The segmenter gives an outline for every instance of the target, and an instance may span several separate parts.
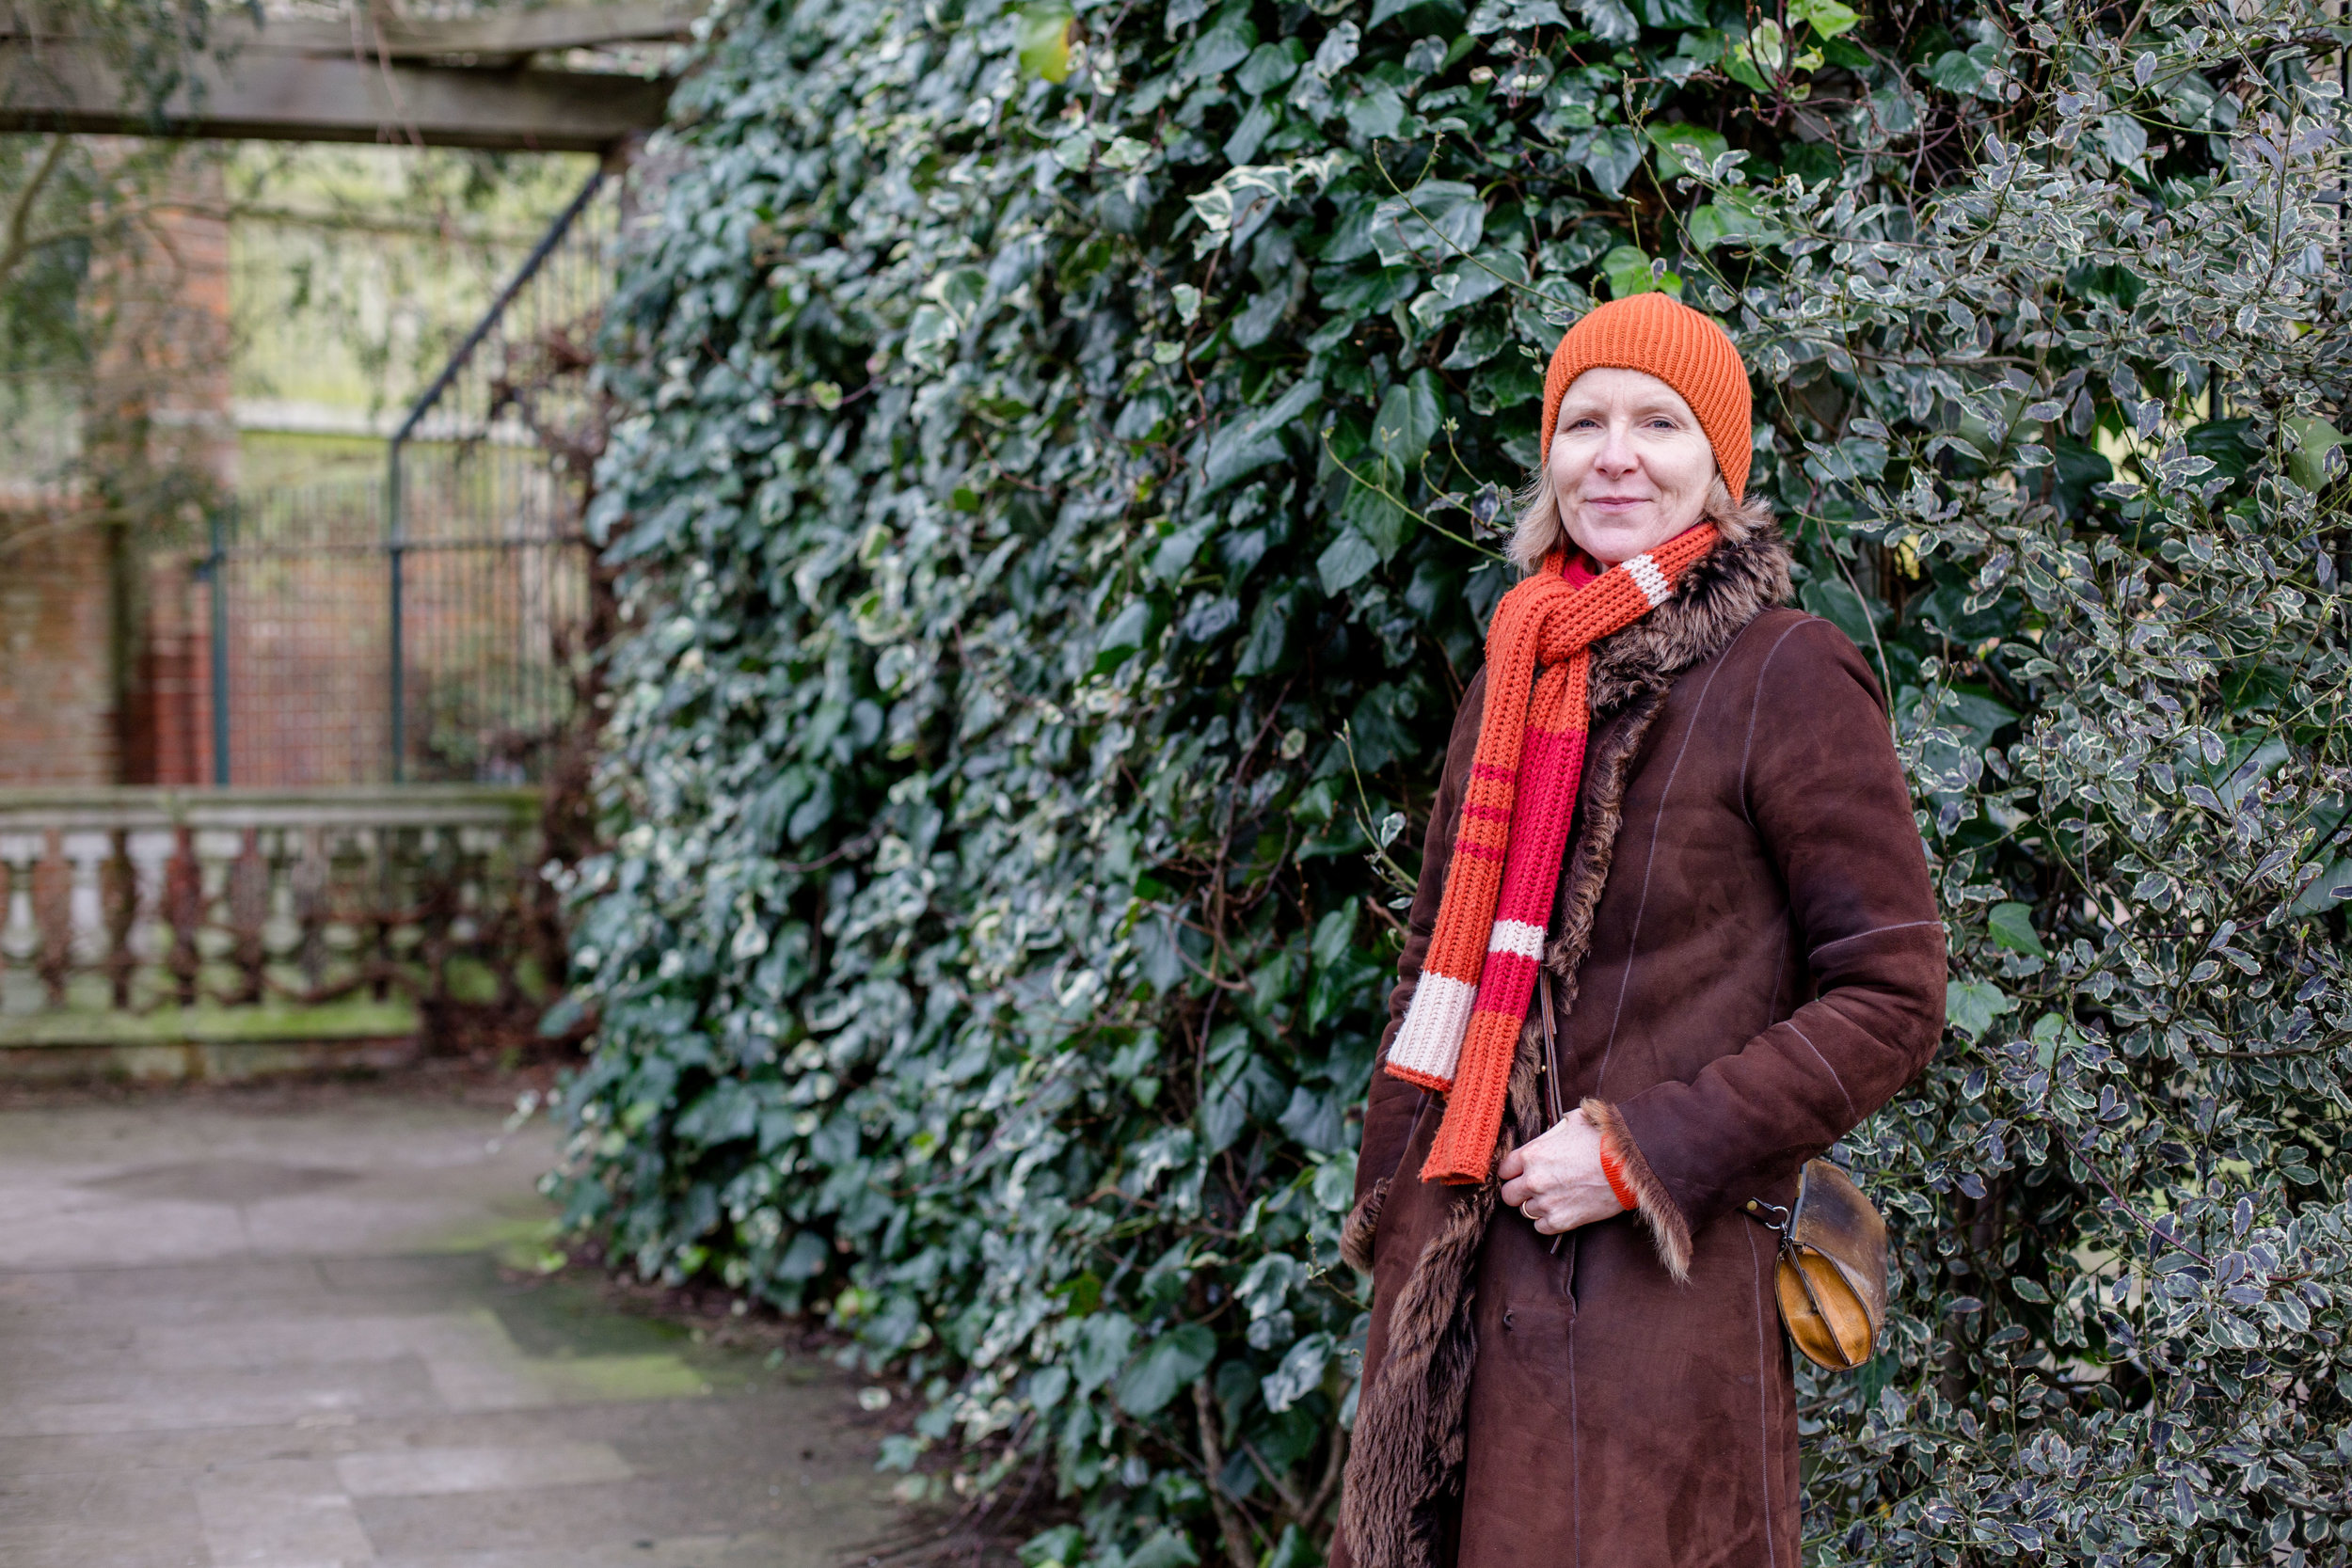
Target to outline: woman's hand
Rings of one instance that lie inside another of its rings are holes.
[[[1600,1134],[1580,1108],[1544,1133],[1506,1154],[1496,1168],[1502,1181],[1502,1201],[1528,1215],[1540,1234],[1556,1235],[1624,1212],[1602,1169]]]

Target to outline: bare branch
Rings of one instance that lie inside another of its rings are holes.
[[[6,228],[5,246],[0,248],[0,287],[4,287],[29,256],[39,249],[68,236],[64,231],[36,239],[32,235],[32,217],[45,189],[50,184],[63,160],[69,145],[66,135],[52,135],[34,172],[12,202]],[[78,231],[87,233],[87,225]]]

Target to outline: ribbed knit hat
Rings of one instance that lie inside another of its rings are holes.
[[[1744,364],[1726,334],[1711,318],[1663,293],[1650,292],[1614,300],[1590,311],[1565,333],[1550,361],[1545,382],[1541,450],[1546,462],[1565,392],[1584,371],[1601,367],[1643,371],[1665,382],[1690,404],[1713,450],[1726,487],[1735,501],[1742,499],[1752,459],[1752,396]]]

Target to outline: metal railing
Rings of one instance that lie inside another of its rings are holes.
[[[215,511],[208,551],[193,562],[211,712],[203,741],[214,784],[290,787],[419,781],[520,784],[544,778],[550,754],[570,737],[592,652],[592,558],[582,527],[591,468],[602,444],[602,405],[591,388],[594,349],[612,277],[618,182],[597,174],[579,191],[403,418],[388,444],[384,477],[253,489]]]
[[[602,436],[587,374],[610,280],[613,213],[606,176],[595,173],[573,198],[395,430],[388,453],[385,539],[389,564],[391,777],[531,777],[542,751],[571,719],[588,616],[588,554],[582,525],[589,474]],[[485,551],[502,567],[489,584],[477,565]],[[434,606],[432,615],[415,615],[420,593]]]

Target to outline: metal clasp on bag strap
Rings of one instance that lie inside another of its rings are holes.
[[[1744,1211],[1759,1223],[1781,1235],[1785,1243],[1788,1240],[1792,1216],[1789,1208],[1765,1203],[1757,1199],[1749,1199],[1744,1206]],[[1767,1217],[1775,1214],[1777,1219]]]

